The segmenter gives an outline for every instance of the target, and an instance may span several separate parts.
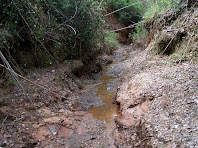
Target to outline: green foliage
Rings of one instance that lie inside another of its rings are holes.
[[[50,0],[34,1],[30,0],[24,1],[20,0],[8,1],[4,0],[0,2],[0,37],[1,43],[0,48],[3,49],[4,55],[7,51],[15,59],[17,63],[26,64],[21,61],[27,61],[23,59],[26,57],[25,53],[28,53],[27,57],[31,54],[33,59],[27,63],[31,63],[31,66],[43,66],[50,62],[49,57],[52,58],[52,56],[59,61],[63,61],[67,59],[74,59],[80,58],[84,56],[90,56],[92,53],[92,49],[97,47],[98,40],[102,40],[102,31],[101,27],[102,17],[99,15],[101,10],[95,9],[98,5],[96,1],[92,0]],[[48,57],[43,57],[45,53]],[[23,55],[19,54],[22,50]]]
[[[180,58],[184,57],[183,56],[183,54],[178,54],[174,53],[169,56]]]
[[[186,55],[173,53],[173,54],[170,55],[170,62],[175,63],[181,63],[187,60],[187,56]]]
[[[175,7],[179,4],[180,0],[151,0],[145,3],[147,9],[146,10],[144,14],[144,19],[148,19],[155,16],[154,15],[154,14],[168,9],[171,8]]]
[[[141,23],[137,25],[135,29],[135,33],[133,35],[133,39],[135,40],[139,39],[147,34],[147,30],[145,28],[143,23]]]
[[[143,8],[140,1],[138,0],[118,0],[120,1],[116,0],[107,0],[108,7],[109,6],[112,10],[113,11],[114,11],[121,8],[131,5],[133,6],[131,6],[126,8],[120,11],[118,11],[119,19],[120,21],[128,23],[131,23],[131,21],[135,22],[139,22],[137,21],[141,20],[141,16],[142,14]]]
[[[145,24],[149,25],[153,23],[156,19],[160,18],[162,16],[158,13],[165,10],[166,10],[170,8],[175,8],[179,5],[180,1],[181,0],[148,0],[150,1],[146,1],[141,5],[145,8],[144,11],[143,18],[142,22],[137,25],[133,34],[133,39],[139,39],[147,34],[147,31],[145,27]]]
[[[117,48],[118,41],[117,38],[118,34],[113,32],[110,32],[105,30],[104,33],[104,39],[105,43],[107,43],[109,45],[113,48]]]
[[[14,85],[15,83],[15,82],[11,77],[8,81],[8,85]]]

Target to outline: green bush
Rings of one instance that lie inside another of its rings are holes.
[[[139,39],[147,34],[147,31],[144,26],[144,23],[142,23],[138,24],[135,28],[135,33],[133,34],[133,38],[134,40],[138,40]]]
[[[166,10],[170,8],[176,7],[179,4],[180,0],[151,0],[147,2],[145,2],[146,10],[144,14],[144,19],[148,19],[154,16],[155,13],[160,12]]]
[[[109,7],[114,11],[121,8],[131,5],[133,5],[122,10],[117,12],[116,14],[120,15],[119,16],[119,20],[127,24],[131,24],[131,21],[136,22],[140,21],[142,17],[141,17],[143,9],[140,1],[138,0],[118,0],[120,1],[116,0],[107,0],[107,3],[108,7]]]
[[[117,38],[118,34],[113,32],[110,32],[106,30],[104,32],[104,39],[105,43],[106,43],[112,47],[112,48],[116,49],[118,44],[118,42]]]
[[[24,57],[31,55],[33,56],[32,61],[28,61],[31,63],[31,66],[43,66],[50,63],[55,59],[59,61],[63,61],[67,59],[75,59],[91,55],[94,48],[97,48],[98,40],[103,40],[102,35],[101,22],[102,18],[99,15],[101,10],[95,9],[98,6],[95,0],[46,0],[38,1],[28,0],[23,1],[21,0],[13,0],[15,1],[8,0],[0,1],[0,39],[1,43],[0,47],[5,55],[10,55],[20,64],[26,65],[29,63],[24,63]],[[46,53],[47,58],[43,58]],[[22,55],[18,53],[23,53]],[[48,57],[50,57],[50,61]]]
[[[148,0],[150,1],[146,1],[141,5],[145,8],[144,11],[143,18],[142,22],[138,24],[135,28],[135,30],[133,34],[133,39],[139,39],[147,34],[147,29],[145,27],[146,25],[144,24],[150,25],[157,19],[162,16],[158,13],[171,8],[175,8],[179,5],[180,1],[181,0]]]

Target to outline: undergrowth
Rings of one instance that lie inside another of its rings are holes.
[[[106,43],[112,47],[114,49],[116,49],[117,48],[118,42],[117,38],[118,34],[113,32],[110,32],[106,30],[104,32],[104,39],[105,43]]]
[[[146,2],[146,6],[147,6],[146,10],[144,14],[144,19],[148,19],[152,17],[154,17],[155,14],[162,11],[166,10],[170,8],[176,8],[178,5],[180,1],[181,0],[151,0],[148,2]]]
[[[102,23],[103,19],[100,14],[102,9],[96,9],[98,6],[97,2],[92,0],[44,0],[40,1],[24,0],[26,1],[18,0],[2,0],[0,3],[0,48],[10,63],[17,63],[27,68],[48,65],[56,61],[61,62],[70,59],[83,59],[83,57],[90,57],[94,55],[96,49],[101,50],[97,46],[99,42],[104,42]]]
[[[150,1],[146,1],[143,3],[142,4],[144,8],[144,12],[142,22],[139,23],[135,28],[135,32],[133,34],[133,39],[135,40],[139,39],[147,34],[146,24],[151,24],[157,19],[161,17],[160,12],[162,12],[169,9],[170,8],[172,8],[176,10],[179,4],[180,4],[180,0],[148,0]]]
[[[114,11],[118,9],[120,9],[124,7],[126,7],[126,8],[122,10],[117,12],[116,14],[118,14],[118,17],[120,21],[126,24],[129,24],[140,21],[142,17],[143,8],[142,6],[142,2],[138,0],[118,0],[120,1],[116,0],[107,0],[107,3],[108,7],[112,9],[112,11]]]
[[[139,24],[135,27],[135,32],[132,37],[134,40],[135,40],[139,39],[147,34],[147,31],[144,26],[144,23],[143,22]]]

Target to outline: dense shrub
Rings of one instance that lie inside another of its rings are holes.
[[[142,13],[143,9],[141,1],[137,0],[107,0],[107,4],[112,10],[113,11],[114,11],[121,8],[126,7],[126,8],[122,10],[117,12],[116,14],[120,15],[119,16],[119,20],[125,23],[125,24],[129,24],[140,21],[142,17]]]
[[[164,11],[170,8],[172,8],[176,11],[178,6],[180,2],[180,0],[147,0],[149,1],[144,1],[144,3],[142,3],[143,9],[144,7],[144,12],[142,21],[136,26],[135,31],[133,34],[133,39],[139,39],[147,34],[147,30],[146,27],[147,25],[151,25],[155,20],[161,17],[161,16],[160,12]]]
[[[154,16],[155,13],[163,11],[168,9],[169,8],[173,8],[177,6],[178,6],[178,5],[180,1],[181,0],[150,0],[144,3],[145,7],[146,5],[146,10],[144,14],[144,19],[148,19]]]
[[[19,0],[4,0],[0,2],[0,40],[1,42],[0,47],[9,60],[11,55],[16,62],[28,67],[50,64],[54,58],[59,61],[63,61],[66,59],[70,59],[81,58],[85,56],[89,56],[92,54],[92,50],[97,46],[99,40],[103,40],[102,35],[102,30],[100,29],[101,23],[101,19],[99,15],[99,10],[92,11],[97,5],[96,1],[90,0],[44,0],[40,1],[26,0],[25,1]]]

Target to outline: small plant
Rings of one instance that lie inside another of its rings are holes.
[[[104,39],[105,43],[109,44],[112,48],[117,48],[118,41],[117,38],[118,34],[113,32],[110,32],[106,30],[104,32]]]
[[[15,84],[15,83],[14,79],[10,78],[9,77],[7,85],[10,86]]]
[[[135,40],[139,39],[147,34],[147,31],[144,27],[143,23],[140,23],[140,24],[136,26],[135,31],[135,33],[133,35],[133,39]]]
[[[178,54],[174,53],[169,56],[180,58],[184,57],[183,56],[183,54]]]
[[[170,55],[171,59],[170,59],[172,63],[180,63],[185,61],[186,60],[186,56],[182,55],[184,54],[178,54],[174,53]]]

